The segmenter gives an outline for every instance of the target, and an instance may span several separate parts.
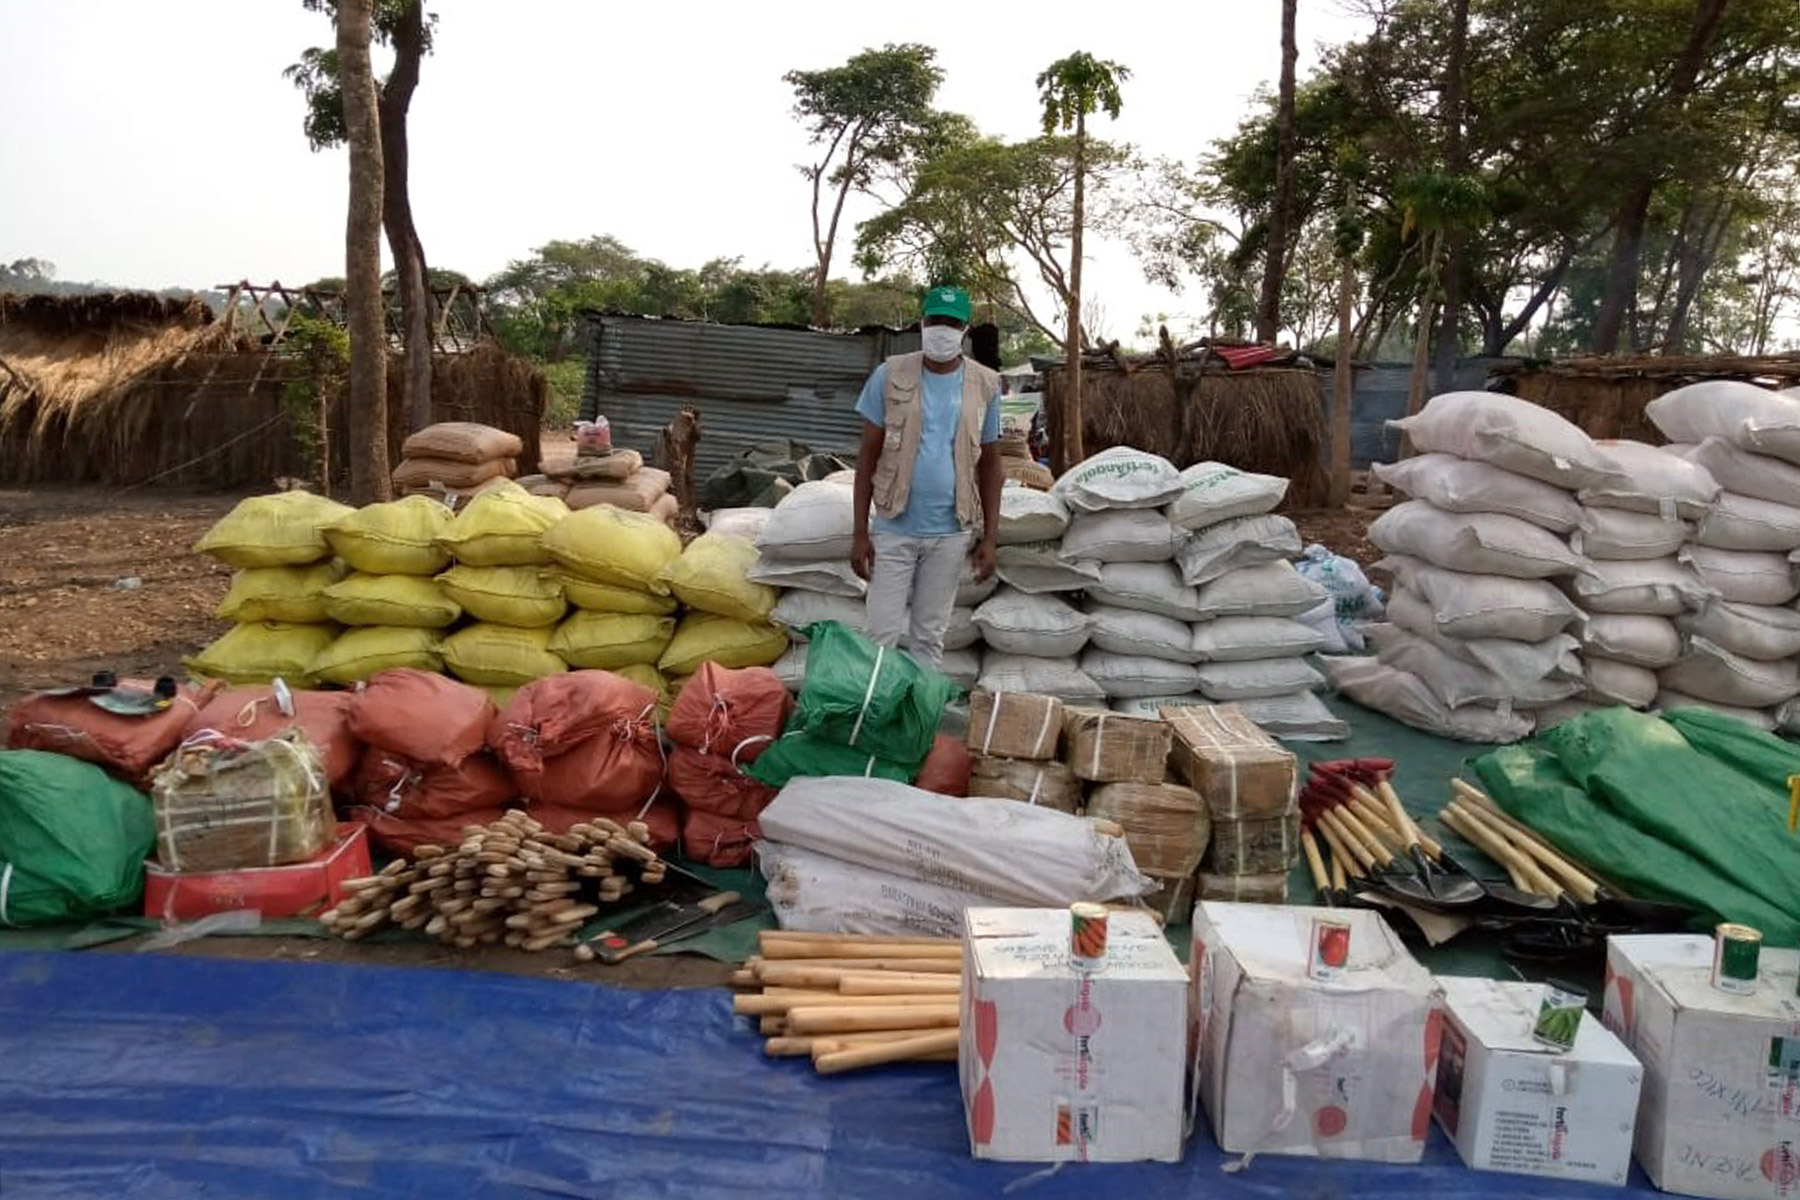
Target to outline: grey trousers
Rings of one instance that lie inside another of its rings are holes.
[[[942,537],[909,537],[880,532],[870,534],[875,556],[866,598],[866,631],[871,640],[880,645],[894,647],[905,637],[914,657],[934,670],[941,669],[944,639],[951,617],[956,593],[967,556],[971,534],[966,532]]]

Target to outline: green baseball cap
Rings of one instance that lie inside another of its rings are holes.
[[[961,287],[947,285],[930,288],[925,294],[922,309],[922,316],[949,316],[967,325],[971,317],[972,307],[969,293]]]

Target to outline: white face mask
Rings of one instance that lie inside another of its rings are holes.
[[[964,331],[949,325],[923,326],[921,333],[923,354],[931,361],[941,363],[950,361],[962,354]]]

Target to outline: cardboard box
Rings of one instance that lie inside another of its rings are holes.
[[[1380,915],[1369,911],[1205,902],[1194,908],[1192,950],[1194,1085],[1221,1148],[1233,1154],[1281,1154],[1394,1162],[1419,1162],[1429,1127],[1441,1028],[1438,988],[1429,973],[1413,959]],[[1349,961],[1336,983],[1320,983],[1307,976],[1314,917],[1351,924]]]
[[[1019,759],[1041,760],[1054,758],[1060,743],[1064,713],[1063,704],[1058,698],[1030,693],[1010,692],[993,693],[977,689],[971,695],[967,746],[974,754]]]
[[[1635,1139],[1636,1157],[1658,1189],[1687,1195],[1762,1200],[1800,1195],[1800,1003],[1795,997],[1799,953],[1765,947],[1761,953],[1761,976],[1756,993],[1741,996],[1719,991],[1710,982],[1713,940],[1705,935],[1636,935],[1608,939],[1604,1022],[1643,1063],[1644,1078]]]
[[[1203,864],[1208,873],[1218,875],[1262,875],[1288,872],[1297,861],[1299,850],[1299,814],[1297,804],[1291,812],[1278,816],[1213,821],[1210,841]]]
[[[1171,761],[1175,775],[1205,798],[1215,820],[1265,819],[1286,816],[1293,810],[1296,796],[1296,758],[1234,705],[1166,707],[1159,711],[1172,728],[1174,740]]]
[[[1444,994],[1445,1020],[1434,1107],[1437,1120],[1467,1165],[1477,1169],[1621,1185],[1627,1181],[1642,1071],[1637,1059],[1590,1014],[1583,1014],[1573,1046],[1566,1053],[1543,1045],[1531,1036],[1546,987],[1542,984],[1440,976],[1437,980]]]
[[[966,909],[959,1069],[972,1153],[975,1158],[1030,1162],[1180,1160],[1187,1130],[1183,1057],[1176,1051],[1186,1034],[1187,975],[1152,918],[1143,912],[1113,912],[1109,919],[1109,943],[1105,969],[1087,976],[1070,967],[1071,916],[1066,909]]]
[[[146,863],[144,915],[167,921],[196,919],[209,914],[238,909],[257,909],[267,918],[288,917],[326,909],[343,898],[343,882],[373,874],[365,826],[352,821],[338,824],[336,840],[309,862],[223,871],[174,872],[153,861]]]
[[[1093,782],[1133,782],[1159,785],[1166,778],[1171,746],[1171,727],[1161,719],[1065,707],[1064,728],[1064,760],[1079,778]]]

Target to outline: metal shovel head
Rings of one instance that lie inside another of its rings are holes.
[[[1555,915],[1562,907],[1558,900],[1520,889],[1509,884],[1478,878],[1446,850],[1440,854],[1440,861],[1454,872],[1477,883],[1484,893],[1485,900],[1481,907],[1497,915],[1525,917],[1547,917]]]
[[[1587,914],[1613,932],[1654,933],[1663,932],[1687,932],[1698,914],[1696,910],[1682,904],[1631,899],[1612,895],[1602,891],[1593,904],[1584,907]]]
[[[1420,878],[1432,895],[1436,906],[1448,908],[1477,907],[1487,898],[1487,892],[1481,882],[1456,866],[1448,868],[1431,860],[1421,845],[1416,843],[1408,848]]]

